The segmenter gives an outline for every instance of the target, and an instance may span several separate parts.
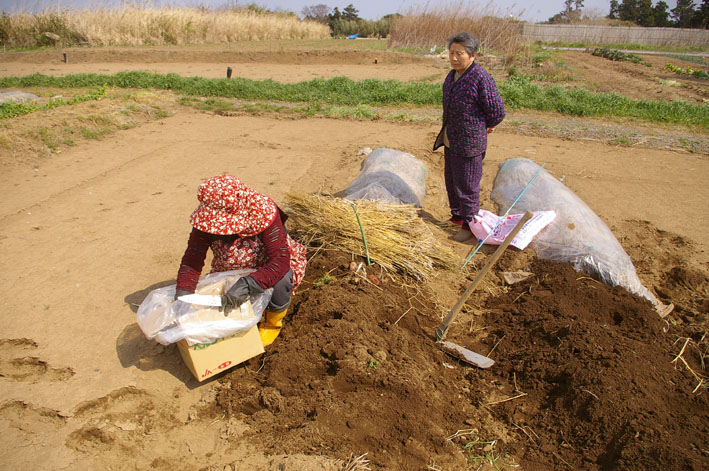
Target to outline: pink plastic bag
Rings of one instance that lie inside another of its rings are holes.
[[[471,230],[479,241],[485,240],[485,244],[496,245],[500,245],[512,231],[519,221],[523,216],[523,214],[508,215],[500,224],[500,217],[488,211],[481,209],[475,217],[475,221],[469,224]],[[525,248],[542,229],[552,222],[556,215],[554,211],[535,211],[533,216],[523,227],[510,244],[521,250]]]

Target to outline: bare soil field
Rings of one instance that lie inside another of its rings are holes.
[[[673,58],[659,55],[641,55],[647,66],[626,61],[613,61],[584,52],[574,51],[563,51],[558,57],[563,67],[568,70],[575,83],[592,91],[601,92],[614,92],[633,99],[656,100],[682,100],[692,103],[705,103],[709,96],[709,85],[703,80],[685,75],[679,75],[664,68],[668,62],[683,68],[687,66],[702,68],[697,65]]]
[[[203,179],[227,171],[284,205],[287,191],[338,193],[359,175],[362,147],[387,147],[409,152],[425,162],[429,172],[422,216],[434,233],[464,258],[472,246],[451,241],[452,230],[434,224],[448,218],[441,153],[430,150],[440,123],[433,119],[409,122],[302,119],[279,114],[218,114],[181,106],[170,92],[122,91],[103,100],[4,120],[0,136],[3,197],[0,203],[0,250],[4,259],[0,282],[5,294],[0,331],[0,428],[6,441],[0,457],[2,468],[61,469],[340,470],[349,461],[352,469],[452,470],[465,469],[699,470],[709,467],[706,353],[709,304],[709,220],[706,205],[709,164],[706,151],[690,152],[678,139],[694,139],[702,150],[707,135],[684,128],[601,120],[576,120],[538,113],[512,113],[490,140],[482,186],[483,208],[497,212],[489,197],[500,162],[522,156],[542,164],[580,197],[609,226],[634,263],[642,283],[662,301],[675,303],[674,313],[661,320],[649,304],[619,288],[609,288],[564,266],[537,260],[532,249],[508,251],[451,327],[450,338],[497,361],[488,371],[466,366],[438,350],[432,332],[494,249],[483,249],[466,271],[445,271],[423,284],[400,285],[384,275],[380,287],[359,280],[348,268],[352,255],[313,250],[303,286],[296,295],[282,335],[263,355],[201,384],[183,364],[175,345],[165,347],[145,338],[135,322],[135,309],[151,290],[174,282],[190,229],[188,217],[196,205],[196,188]],[[291,81],[339,75],[410,80],[442,80],[448,68],[441,59],[334,51],[248,51],[228,58],[213,50],[165,51],[149,49],[69,50],[70,64],[62,64],[60,51],[0,54],[0,74],[111,72],[138,69],[218,77],[231,65],[242,77]],[[580,53],[561,56],[586,88],[701,102],[707,87],[654,67],[618,63]],[[94,130],[104,125],[99,116],[111,116],[111,131],[46,147],[40,129],[65,129],[78,122]],[[659,144],[615,145],[603,137],[609,127],[626,128],[641,136],[665,136]],[[529,280],[510,286],[501,281],[501,270],[533,271]],[[315,283],[327,272],[334,280],[324,286]],[[674,80],[683,85],[668,87],[655,79]],[[362,454],[369,464],[352,464]],[[504,72],[489,59],[494,74]],[[32,91],[52,97],[55,90]]]
[[[332,50],[291,50],[272,45],[262,48],[245,50],[238,46],[231,48],[212,46],[161,48],[157,47],[124,49],[117,48],[50,50],[27,52],[7,52],[0,55],[0,75],[23,75],[39,72],[50,75],[63,75],[71,73],[112,73],[128,70],[145,70],[158,73],[178,73],[185,76],[198,76],[210,78],[225,78],[227,67],[232,67],[234,76],[257,80],[270,79],[287,83],[344,75],[356,80],[367,78],[396,79],[403,81],[429,79],[434,75],[444,77],[448,70],[446,62],[439,59],[384,51]],[[69,58],[65,64],[63,53]]]

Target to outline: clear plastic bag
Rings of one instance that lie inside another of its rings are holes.
[[[363,162],[360,174],[349,186],[345,191],[346,198],[351,200],[358,199],[377,201],[390,204],[412,204],[421,208],[425,194],[425,179],[428,173],[425,164],[412,155],[404,152],[386,148],[380,148],[371,152]]]
[[[521,211],[553,210],[556,214],[555,220],[550,224],[533,240],[531,245],[538,257],[563,262],[570,262],[577,271],[586,273],[611,286],[618,285],[635,294],[651,301],[656,306],[659,301],[642,283],[637,276],[633,263],[605,223],[575,194],[546,171],[542,170],[523,196],[514,206],[514,210]],[[495,179],[491,199],[500,206],[500,212],[506,212],[540,167],[529,159],[515,158],[503,162]]]
[[[269,289],[260,295],[251,296],[252,309],[244,308],[232,310],[227,317],[218,307],[201,306],[174,300],[176,285],[170,285],[152,291],[139,306],[136,316],[140,328],[148,339],[153,339],[162,344],[167,345],[184,339],[190,344],[205,344],[241,331],[249,330],[258,323],[271,298],[273,289]],[[235,270],[208,274],[200,279],[196,290],[198,294],[222,295],[242,277],[251,274],[254,270]]]
[[[19,91],[9,91],[0,93],[0,103],[4,103],[8,101],[18,103],[25,103],[39,100],[38,96],[30,93]]]

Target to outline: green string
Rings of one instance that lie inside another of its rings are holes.
[[[366,254],[367,262],[367,266],[371,266],[371,263],[369,255],[368,246],[363,227],[355,204],[351,202],[351,205],[353,209],[358,223],[360,228],[362,237],[364,244]]]

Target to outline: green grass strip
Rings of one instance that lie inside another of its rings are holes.
[[[107,85],[122,88],[148,88],[163,89],[194,96],[236,98],[250,100],[257,100],[355,106],[359,105],[390,106],[401,105],[440,106],[442,98],[441,84],[370,79],[355,81],[345,77],[339,77],[288,84],[269,80],[257,81],[240,78],[226,79],[212,79],[196,77],[182,77],[176,74],[156,74],[138,71],[117,73],[113,75],[79,74],[56,77],[37,74],[21,77],[0,77],[0,88],[43,87],[71,88]],[[539,86],[526,77],[515,76],[498,86],[508,109],[528,109],[557,112],[568,115],[587,117],[600,116],[611,116],[635,118],[651,121],[709,127],[709,106],[692,104],[682,101],[667,102],[644,100],[633,100],[614,93],[593,93],[584,89],[569,89],[559,86]]]
[[[529,78],[515,76],[498,86],[508,109],[530,109],[557,112],[567,115],[586,117],[611,116],[637,118],[649,121],[700,126],[704,128],[709,127],[709,106],[690,104],[684,101],[676,101],[668,102],[652,100],[633,100],[614,93],[594,93],[584,89],[567,89],[558,85],[543,87],[533,83]]]
[[[49,100],[47,103],[41,104],[34,102],[21,102],[7,101],[0,104],[0,119],[11,118],[39,111],[47,110],[61,106],[74,104],[91,100],[99,100],[105,97],[106,90],[105,86],[101,86],[96,89],[84,95],[78,95],[66,100],[59,98]]]
[[[319,102],[337,105],[377,104],[382,105],[410,104],[421,105],[441,103],[441,92],[440,85],[412,82],[404,83],[394,80],[385,80],[367,79],[356,82],[344,77],[336,77],[328,80],[316,79],[307,82],[291,83],[281,83],[270,80],[257,81],[240,78],[226,79],[212,79],[197,77],[182,77],[176,74],[156,74],[138,71],[131,72],[120,72],[113,75],[77,74],[55,77],[38,74],[21,77],[7,77],[0,79],[0,87],[53,87],[64,88],[89,87],[104,84],[111,86],[125,88],[152,88],[170,90],[190,95],[209,97],[226,97],[257,100],[271,100],[291,102]]]

